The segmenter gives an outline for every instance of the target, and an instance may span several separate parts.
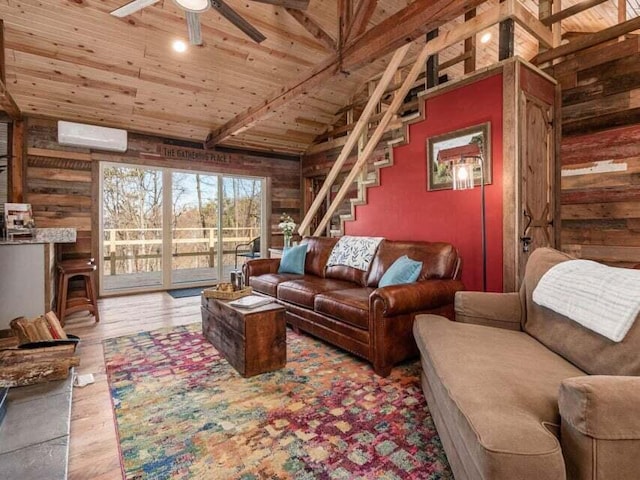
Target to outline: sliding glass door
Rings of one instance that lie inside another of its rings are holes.
[[[259,256],[261,231],[265,231],[263,207],[264,179],[258,178],[225,176],[217,174],[104,163],[101,167],[101,276],[101,291],[103,295],[174,288],[178,287],[210,285],[229,277],[229,272],[251,255]]]
[[[162,251],[163,247],[163,177],[161,169],[110,165],[102,168],[102,219],[101,223],[102,237],[102,276],[101,287],[103,291],[123,291],[142,288],[157,288],[163,285],[162,271],[164,267]]]
[[[218,176],[199,173],[172,172],[172,191],[171,230],[172,243],[171,248],[171,286],[198,282],[211,282],[218,279],[217,269],[218,231]]]
[[[256,253],[253,249],[260,248],[260,234],[262,198],[262,181],[258,179],[224,177],[222,184],[222,215],[223,267],[225,278],[229,278],[228,272],[239,266],[248,258]],[[236,246],[238,254],[236,257]]]

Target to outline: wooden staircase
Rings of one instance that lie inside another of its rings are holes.
[[[357,193],[356,197],[346,199],[341,207],[347,206],[349,213],[342,213],[338,215],[339,224],[339,228],[334,228],[330,230],[331,237],[340,237],[344,235],[345,227],[345,223],[356,219],[356,207],[368,204],[368,197],[367,193],[369,188],[376,187],[381,185],[380,170],[384,168],[391,167],[394,163],[393,149],[398,146],[409,144],[409,125],[422,121],[426,118],[424,110],[424,102],[420,102],[419,111],[400,117],[402,123],[400,127],[392,131],[391,139],[386,141],[386,146],[384,158],[365,165],[355,181],[357,188]]]
[[[409,142],[408,125],[424,119],[423,102],[419,98],[412,100],[418,107],[418,113],[402,117],[403,112],[407,112],[405,100],[416,87],[416,82],[424,69],[429,56],[460,42],[465,42],[478,33],[498,23],[515,21],[533,35],[546,47],[553,47],[551,30],[522,7],[518,0],[506,0],[486,11],[465,18],[465,22],[452,28],[444,34],[428,39],[418,54],[403,67],[402,62],[411,44],[405,44],[397,49],[375,87],[367,91],[368,100],[357,121],[350,120],[341,130],[349,133],[345,138],[342,150],[301,222],[297,232],[301,235],[319,235],[323,233],[353,187],[353,183],[357,181],[357,195],[349,201],[349,213],[340,215],[339,229],[331,234],[341,235],[344,230],[344,222],[355,219],[354,208],[367,202],[367,188],[372,185],[379,185],[379,169],[392,164],[392,155],[381,165],[373,165],[372,175],[360,172],[366,167],[381,141],[393,132],[391,145],[387,144],[389,150]],[[357,160],[333,197],[332,188],[356,144],[358,148]],[[310,226],[328,193],[332,200],[322,218],[315,227],[315,231],[310,231]],[[381,111],[381,99],[385,104],[386,110]],[[407,66],[409,71],[401,71]],[[415,112],[415,108],[408,109]]]

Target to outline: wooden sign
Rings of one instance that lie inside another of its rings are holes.
[[[226,153],[200,149],[161,144],[162,145],[158,145],[158,153],[167,159],[184,160],[205,162],[209,163],[226,164],[230,164],[230,155]]]

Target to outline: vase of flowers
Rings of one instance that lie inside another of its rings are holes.
[[[287,248],[291,246],[291,238],[297,225],[296,224],[291,216],[287,214],[282,214],[280,218],[280,222],[278,226],[283,233],[284,239],[284,248]]]

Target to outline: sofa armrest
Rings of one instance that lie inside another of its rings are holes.
[[[280,259],[257,259],[248,261],[244,264],[242,269],[245,280],[248,285],[248,278],[266,274],[273,273],[277,273],[280,263]]]
[[[596,439],[617,440],[627,440],[631,439],[640,440],[640,377],[626,376],[603,376],[594,375],[566,379],[561,383],[559,398],[559,409],[562,420],[567,422],[580,433]],[[640,451],[640,441],[637,449]]]
[[[455,320],[459,322],[475,324],[513,330],[520,330],[521,320],[523,314],[521,301],[518,293],[461,292],[457,292],[455,296]]]
[[[373,291],[369,298],[370,305],[372,305],[377,301],[382,302],[383,306],[382,313],[386,317],[421,311],[434,309],[449,304],[453,303],[455,293],[460,290],[464,289],[463,283],[458,280],[427,280],[408,284],[395,285],[379,288]]]
[[[561,383],[558,402],[561,419],[560,440],[568,478],[596,480],[637,480],[640,469],[640,383],[640,377],[622,376],[583,376],[566,379]]]

